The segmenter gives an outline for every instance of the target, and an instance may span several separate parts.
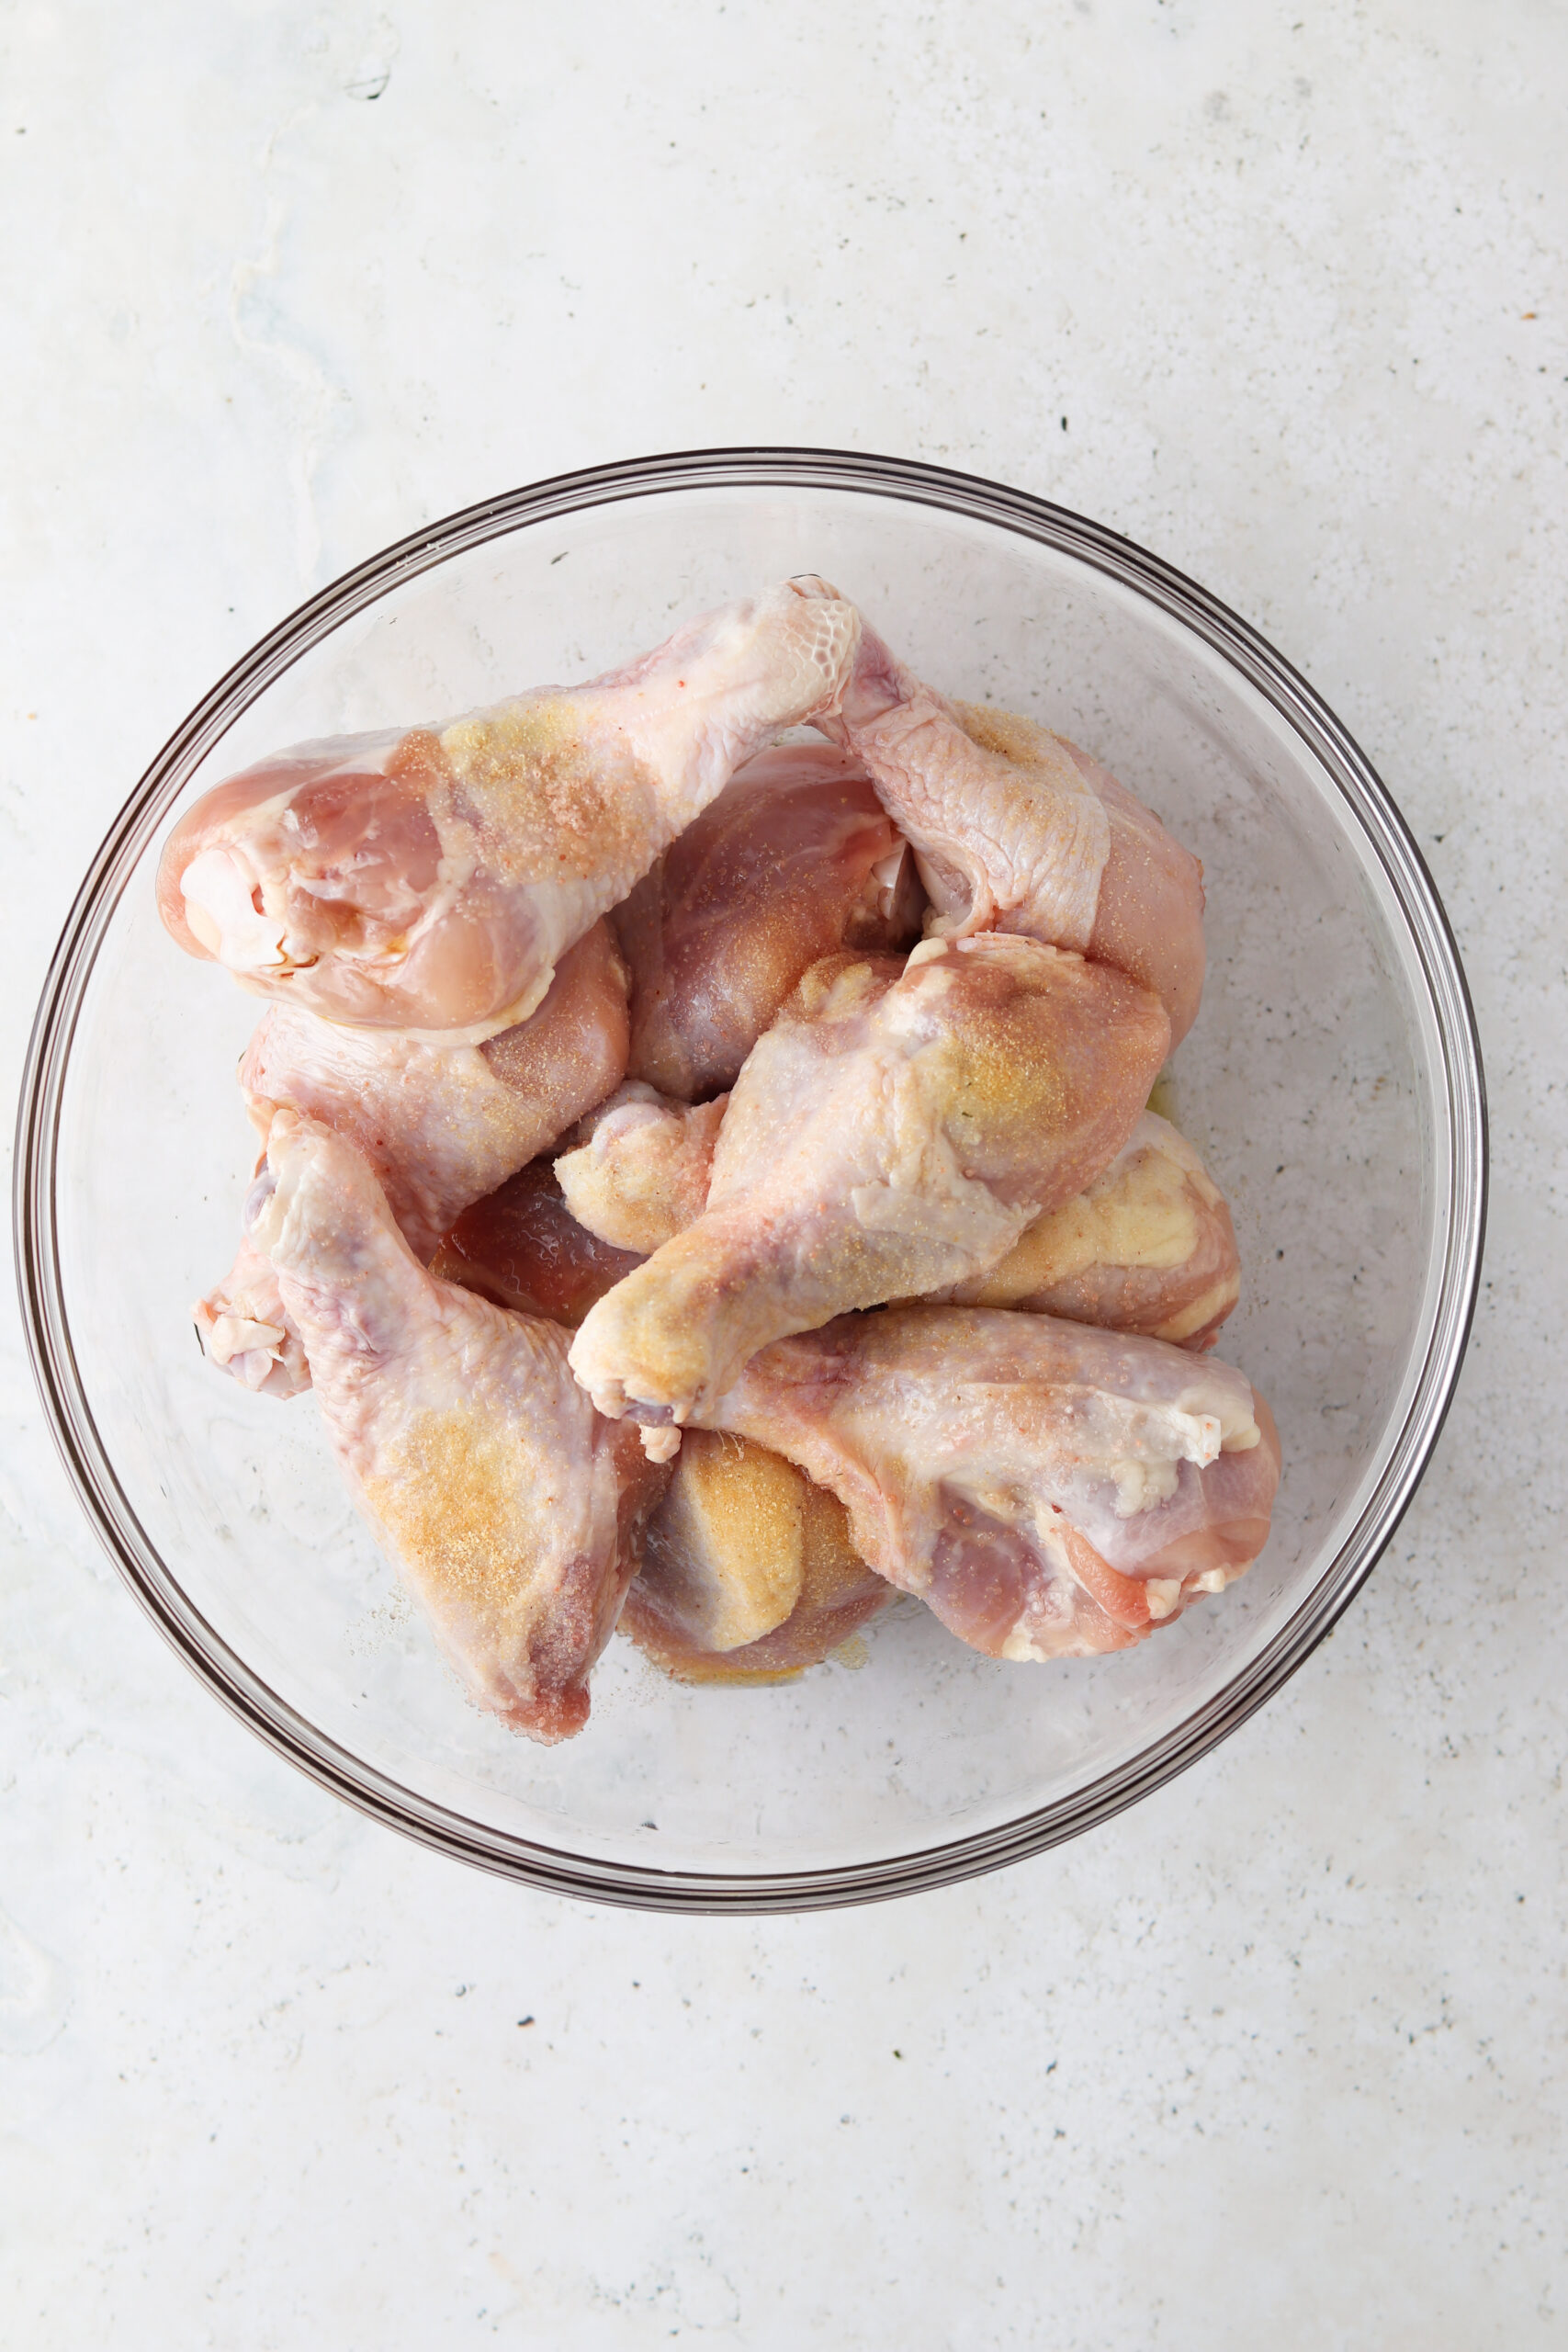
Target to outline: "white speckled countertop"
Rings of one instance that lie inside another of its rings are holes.
[[[1077,1846],[952,1893],[861,1913],[750,1924],[588,1911],[468,1874],[343,1811],[234,1725],[164,1647],[99,1555],[55,1465],[6,1306],[0,1694],[0,2336],[9,2347],[412,2352],[485,2342],[607,2352],[666,2343],[1109,2352],[1546,2347],[1568,2341],[1563,2124],[1562,1465],[1564,480],[1568,17],[1551,0],[892,0],[885,6],[291,0],[215,9],[193,0],[17,0],[0,37],[6,304],[26,321],[0,381],[8,509],[0,735],[9,1069],[72,892],[107,820],[164,736],[227,663],[308,592],[391,537],[495,489],[620,455],[724,442],[812,442],[928,457],[1022,485],[1111,523],[1215,589],[1303,668],[1369,749],[1428,854],[1466,954],[1489,1064],[1495,1165],[1487,1278],[1467,1373],[1425,1488],[1361,1600],[1279,1700],[1201,1768]]]

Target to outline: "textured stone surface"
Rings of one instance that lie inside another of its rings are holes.
[[[661,2342],[974,2348],[1549,2346],[1564,2339],[1562,1641],[1554,1603],[1562,1506],[1563,848],[1564,15],[1546,0],[996,0],[996,5],[513,8],[22,1],[6,15],[0,119],[8,296],[29,325],[0,380],[9,511],[0,736],[9,1067],[71,894],[110,814],[162,738],[225,665],[302,595],[392,536],[498,487],[638,450],[763,439],[830,443],[942,458],[1096,514],[1196,575],[1272,636],[1357,731],[1410,816],[1460,931],[1489,1057],[1495,1156],[1489,1272],[1471,1359],[1433,1472],[1363,1600],[1276,1703],[1200,1769],[1100,1834],[1014,1872],[917,1903],[818,1919],[745,1925],[592,1913],[465,1874],[338,1809],[233,1725],[161,1645],[96,1552],[56,1470],[15,1340],[6,1351],[0,1802],[0,2334],[18,2347],[538,2345],[617,2352]]]

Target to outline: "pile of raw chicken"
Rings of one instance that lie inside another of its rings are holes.
[[[951,702],[908,672],[837,592],[813,577],[693,621],[649,655],[581,687],[537,689],[447,725],[300,745],[229,779],[190,808],[164,848],[158,897],[174,939],[270,1001],[240,1071],[263,1151],[233,1270],[195,1310],[209,1358],[252,1390],[286,1399],[313,1385],[344,1478],[475,1697],[517,1730],[554,1742],[586,1722],[591,1668],[617,1623],[663,1669],[685,1680],[776,1681],[823,1659],[901,1589],[987,1656],[1025,1662],[1127,1647],[1244,1570],[1265,1544],[1280,1457],[1271,1418],[1245,1376],[1205,1353],[1239,1293],[1228,1210],[1190,1144],[1145,1108],[1156,1074],[1198,1012],[1204,961],[1200,865],[1096,760],[1028,719]]]

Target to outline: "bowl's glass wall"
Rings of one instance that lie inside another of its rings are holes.
[[[690,1692],[660,1679],[619,1639],[598,1669],[588,1732],[554,1752],[513,1737],[468,1706],[344,1498],[310,1398],[279,1407],[219,1378],[201,1362],[187,1306],[230,1262],[254,1150],[232,1072],[259,1006],[166,941],[152,906],[157,833],[116,907],[84,998],[62,1099],[57,1198],[60,1281],[82,1386],[128,1505],[189,1605],[285,1706],[396,1786],[503,1841],[520,1838],[593,1862],[728,1873],[861,1868],[1033,1815],[1167,1740],[1254,1660],[1303,1605],[1362,1508],[1404,1418],[1438,1303],[1449,1177],[1440,1038],[1391,885],[1340,793],[1295,729],[1195,631],[1081,559],[988,523],[905,499],[783,484],[774,491],[694,487],[527,523],[388,589],[261,691],[193,777],[180,804],[263,752],[310,736],[440,718],[533,683],[586,676],[660,639],[679,616],[806,569],[835,579],[916,668],[953,694],[1029,711],[1093,749],[1204,859],[1211,964],[1203,1013],[1171,1069],[1173,1111],[1231,1199],[1245,1260],[1245,1295],[1221,1346],[1270,1399],[1286,1465],[1269,1551],[1243,1583],[1125,1657],[1019,1669],[971,1656],[910,1601],[870,1630],[863,1665],[835,1664],[781,1690]]]

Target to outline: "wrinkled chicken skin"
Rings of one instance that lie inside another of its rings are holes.
[[[696,1220],[705,1207],[716,1146],[729,1096],[694,1106],[665,1100],[645,1083],[630,1080],[579,1125],[582,1141],[554,1162],[566,1206],[590,1233],[613,1247],[647,1257]]]
[[[516,1311],[543,1317],[574,1330],[592,1306],[643,1261],[641,1255],[610,1246],[592,1235],[569,1211],[549,1159],[541,1158],[521,1170],[494,1193],[463,1212],[432,1261],[431,1272]]]
[[[207,793],[177,825],[162,855],[157,895],[165,927],[186,952],[225,964],[246,987],[339,1022],[477,1043],[525,1019],[542,1000],[557,962],[720,791],[735,769],[783,729],[835,709],[858,641],[858,617],[846,603],[810,601],[787,584],[686,625],[657,650],[581,688],[542,688],[446,725],[301,745],[259,764]]]
[[[901,968],[892,958],[829,957],[808,972],[738,1078],[719,1135],[705,1215],[637,1269],[586,1317],[571,1350],[572,1368],[603,1413],[632,1416],[664,1433],[714,1402],[757,1348],[845,1312],[965,1279],[1000,1262],[1029,1222],[1077,1193],[1129,1138],[1166,1052],[1169,1025],[1157,1000],[1113,970],[1032,941],[992,933],[959,942],[925,942]]]
[[[817,722],[832,740],[844,741],[865,763],[884,805],[914,848],[933,910],[926,928],[934,935],[961,937],[997,927],[1072,949],[1115,967],[1159,995],[1170,1017],[1173,1045],[1181,1042],[1197,1014],[1204,972],[1201,866],[1098,760],[1026,718],[949,700],[919,682],[863,624],[859,652],[840,711]],[[801,582],[831,600],[837,594],[823,582]]]
[[[919,938],[924,902],[912,858],[858,760],[830,744],[807,742],[765,751],[740,769],[724,791],[669,848],[614,916],[633,974],[633,1034],[627,1074],[690,1102],[730,1086],[750,1051],[809,965],[842,947],[875,951],[907,948]]]
[[[1220,1590],[1256,1559],[1267,1539],[1280,1453],[1271,1417],[1243,1375],[1222,1363],[1152,1340],[1003,1310],[916,1306],[845,1319],[761,1351],[702,1419],[780,1451],[846,1504],[855,1549],[891,1583],[919,1595],[959,1638],[989,1656],[1022,1661],[1124,1649],[1172,1618],[1198,1593]]]
[[[778,1454],[744,1439],[693,1430],[683,1442],[667,1496],[649,1525],[642,1568],[628,1592],[620,1626],[665,1673],[686,1682],[749,1684],[785,1682],[823,1660],[892,1600],[892,1589],[854,1552],[843,1505]]]
[[[254,1190],[247,1212],[250,1240],[273,1264],[288,1313],[304,1341],[330,1440],[351,1491],[427,1613],[437,1638],[479,1703],[533,1738],[552,1743],[580,1730],[589,1713],[588,1673],[613,1629],[662,1478],[648,1465],[633,1434],[597,1419],[565,1365],[566,1335],[552,1323],[511,1314],[429,1275],[415,1261],[364,1158],[324,1126],[282,1112],[273,1124],[266,1172]]]
[[[1191,1146],[1164,1119],[1146,1112],[1121,1152],[1078,1197],[1031,1225],[1000,1265],[941,1295],[953,1304],[1019,1308],[1169,1341],[1199,1353],[1210,1348],[1240,1296],[1239,1258],[1228,1207]]]
[[[438,1046],[389,1033],[331,1024],[294,1003],[270,1008],[241,1061],[240,1080],[263,1150],[279,1107],[317,1118],[354,1142],[369,1160],[414,1256],[427,1262],[456,1217],[552,1143],[618,1083],[628,1042],[626,972],[609,928],[602,920],[563,956],[546,999],[529,1020],[479,1046]],[[209,1358],[251,1388],[283,1398],[310,1384],[274,1286],[270,1297],[243,1242],[233,1270],[192,1310]]]

